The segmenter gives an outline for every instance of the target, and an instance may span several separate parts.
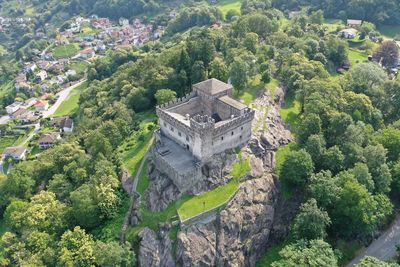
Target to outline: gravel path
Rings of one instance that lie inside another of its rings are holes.
[[[372,256],[384,261],[389,260],[393,258],[397,255],[396,249],[396,245],[400,245],[400,214],[396,218],[395,222],[391,225],[389,229],[384,232],[380,237],[375,240],[363,251],[346,266],[351,267],[358,263],[360,260],[366,256]]]

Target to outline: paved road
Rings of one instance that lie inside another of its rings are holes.
[[[59,96],[59,98],[57,100],[48,110],[43,112],[43,118],[47,118],[53,115],[61,104],[61,103],[67,99],[69,95],[72,90],[80,85],[86,81],[86,79],[84,79],[73,85],[62,90],[55,95]]]
[[[397,255],[396,249],[396,245],[400,245],[400,214],[396,218],[395,222],[391,225],[389,229],[384,232],[379,238],[375,240],[361,253],[346,266],[351,267],[358,263],[360,260],[366,256],[372,256],[384,261],[389,260],[393,258]]]

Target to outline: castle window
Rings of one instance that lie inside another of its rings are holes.
[[[225,140],[224,139],[223,135],[221,138],[221,141]]]
[[[170,127],[170,129],[173,133],[174,132],[174,128],[172,127]]]
[[[181,137],[182,136],[180,131],[179,133],[178,131],[178,135]]]
[[[242,136],[240,136],[240,139],[242,139]]]
[[[167,127],[167,125],[164,121],[164,126]]]
[[[241,130],[243,130],[243,127],[241,127]]]
[[[189,141],[189,137],[187,135],[186,137],[186,141]]]
[[[231,133],[232,137],[234,134],[233,130]]]

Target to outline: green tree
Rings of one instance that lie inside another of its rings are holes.
[[[337,259],[330,245],[322,240],[317,240],[305,241],[301,240],[293,244],[288,245],[282,249],[279,253],[282,259],[279,260],[272,263],[272,267],[291,267],[306,266],[310,267],[331,266],[333,267],[338,266]]]
[[[136,261],[134,252],[130,250],[129,244],[121,245],[117,242],[113,241],[106,243],[100,241],[96,241],[94,245],[94,254],[95,262],[96,266],[109,267],[131,267],[135,266],[135,261]]]
[[[381,62],[383,66],[388,67],[392,67],[397,65],[397,63],[399,56],[399,49],[395,41],[384,41],[381,45],[375,52],[373,55],[373,57],[376,61]]]
[[[338,146],[333,146],[326,150],[323,156],[322,166],[326,169],[332,171],[332,173],[336,174],[337,173],[343,168],[345,157],[341,151],[340,150]]]
[[[242,92],[246,87],[247,86],[248,78],[248,67],[246,63],[241,59],[236,57],[234,61],[231,65],[230,70],[230,77],[232,84],[237,92],[238,93]]]
[[[176,97],[176,92],[169,89],[160,89],[156,91],[155,98],[156,100],[158,105],[161,105],[169,102],[175,99]]]
[[[100,215],[100,211],[98,206],[92,195],[92,190],[89,184],[84,184],[71,193],[70,198],[72,205],[72,215],[76,223],[86,228],[91,229],[98,225],[101,221],[99,219]]]
[[[305,184],[313,173],[314,168],[311,156],[304,149],[297,151],[291,151],[286,157],[282,164],[280,174],[281,178],[293,185],[300,186]]]
[[[228,78],[228,72],[229,72],[228,68],[224,62],[222,58],[217,57],[211,62],[210,67],[210,77],[215,78],[222,81],[226,82]]]
[[[376,140],[386,148],[388,152],[387,155],[389,161],[397,161],[400,157],[400,129],[398,129],[392,126],[389,126],[378,133],[376,137]]]
[[[192,67],[191,74],[191,80],[192,84],[194,84],[202,81],[206,79],[206,74],[204,64],[202,61],[195,61]]]
[[[399,267],[399,265],[395,263],[389,263],[382,261],[381,261],[374,257],[369,256],[365,256],[360,262],[355,265],[355,267]]]
[[[93,246],[94,248],[94,243],[90,235],[86,234],[84,230],[77,226],[72,231],[68,230],[63,234],[59,243],[60,252],[59,255],[59,264],[62,266],[70,267],[74,266],[81,267],[93,266],[95,260]]]
[[[320,209],[317,205],[317,201],[314,199],[309,199],[308,201],[300,206],[300,212],[296,217],[294,222],[293,229],[295,235],[297,239],[305,239],[309,240],[316,239],[324,239],[326,236],[326,228],[330,225],[331,221],[326,211]]]
[[[337,177],[332,177],[331,171],[322,171],[318,173],[313,175],[312,175],[310,179],[310,183],[308,187],[308,191],[311,197],[317,200],[319,206],[325,209],[331,208],[338,198],[340,193],[340,189],[339,184]]]
[[[365,186],[369,192],[374,192],[375,187],[374,180],[373,181],[372,176],[369,172],[368,166],[366,164],[362,163],[356,163],[354,167],[351,171],[352,173],[360,184]]]
[[[244,40],[243,39],[243,44],[246,49],[254,54],[256,54],[257,50],[258,39],[259,39],[258,35],[256,33],[252,32],[246,34]]]

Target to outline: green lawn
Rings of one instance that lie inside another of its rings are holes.
[[[286,97],[284,106],[280,109],[280,114],[284,122],[288,123],[292,128],[292,132],[295,132],[296,128],[298,125],[300,118],[300,112],[301,110],[300,103],[296,100],[294,95],[290,95]]]
[[[181,221],[184,221],[206,211],[220,206],[227,202],[235,193],[239,187],[239,179],[234,179],[223,186],[220,186],[215,189],[194,197],[187,201],[178,209],[178,213]]]
[[[383,25],[378,27],[379,32],[386,38],[389,39],[393,39],[396,35],[400,34],[400,25]]]
[[[53,115],[55,117],[60,117],[69,115],[70,116],[74,114],[79,108],[79,102],[80,94],[87,88],[88,84],[86,82],[73,89],[67,99],[63,102],[61,104]]]
[[[345,26],[341,20],[333,19],[326,19],[323,25],[327,30],[327,31],[331,33],[335,33],[340,26]]]
[[[164,210],[160,212],[153,212],[149,210],[144,207],[143,202],[141,209],[141,222],[137,225],[133,227],[129,227],[126,234],[126,239],[132,242],[136,240],[137,236],[145,227],[149,227],[150,229],[157,230],[159,223],[166,222],[170,223],[173,221],[178,220],[177,210],[181,207],[184,202],[191,198],[191,196],[184,196],[169,204],[169,206]]]
[[[242,1],[240,0],[219,0],[217,6],[219,9],[224,15],[225,16],[228,11],[232,9],[232,10],[236,10],[240,15],[240,9]]]
[[[53,55],[56,59],[63,58],[71,57],[76,55],[80,50],[79,45],[75,43],[70,44],[57,46],[56,46],[53,51]]]
[[[72,63],[70,66],[71,69],[76,71],[77,73],[77,75],[83,74],[86,71],[88,64],[87,62],[82,60],[83,61],[77,61]]]
[[[178,209],[178,213],[181,221],[186,220],[204,212],[220,206],[224,204],[231,199],[238,189],[240,184],[239,179],[244,176],[245,176],[250,169],[250,158],[246,159],[242,159],[241,153],[239,155],[239,159],[232,167],[230,174],[234,178],[228,183],[215,189],[193,197],[187,201]]]
[[[143,166],[142,171],[139,178],[138,184],[136,190],[141,196],[144,196],[145,191],[148,187],[150,183],[148,175],[148,162],[147,160]]]
[[[265,85],[261,80],[261,75],[259,74],[253,77],[252,77],[248,84],[247,88],[242,92],[241,91],[240,95],[237,97],[245,103],[243,104],[250,105],[257,98],[260,96],[261,92],[263,92],[267,87],[267,89],[272,88],[274,87],[277,81],[276,80],[272,80],[268,85]]]
[[[148,150],[150,145],[151,145],[154,127],[154,122],[156,118],[156,114],[147,112],[148,113],[137,114],[138,119],[141,120],[139,126],[139,130],[134,132],[119,148],[119,152],[121,153],[123,162],[123,166],[128,170],[131,175],[135,175],[137,169],[142,159]]]
[[[0,153],[2,153],[6,147],[13,146],[16,141],[19,138],[16,136],[3,136],[1,137],[0,138]]]
[[[351,65],[353,65],[364,62],[364,61],[368,60],[368,55],[367,55],[360,51],[355,49],[349,49],[349,53],[348,55]]]

